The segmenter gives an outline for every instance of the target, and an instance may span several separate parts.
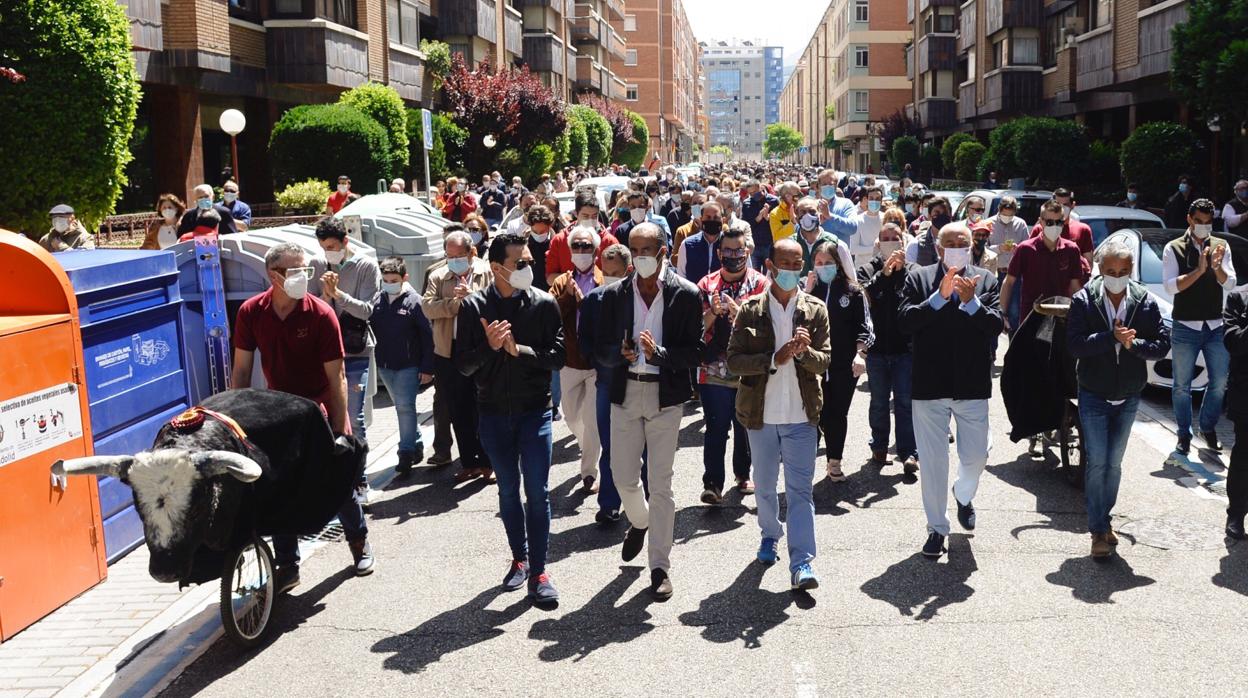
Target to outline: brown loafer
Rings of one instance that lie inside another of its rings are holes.
[[[1105,558],[1112,554],[1112,547],[1109,543],[1106,535],[1102,533],[1098,534],[1092,534],[1091,555],[1094,558]]]
[[[1120,543],[1115,531],[1110,527],[1105,534],[1108,544],[1112,546],[1116,546]]]

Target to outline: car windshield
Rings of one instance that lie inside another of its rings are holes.
[[[1117,218],[1095,218],[1082,216],[1078,219],[1090,227],[1093,234],[1093,245],[1098,246],[1111,234],[1125,228],[1131,228],[1138,227],[1141,223],[1141,219]]]

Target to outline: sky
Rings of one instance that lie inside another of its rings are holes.
[[[784,50],[784,66],[790,66],[796,63],[828,6],[827,0],[702,0],[682,0],[696,39],[710,43],[716,40],[762,40],[765,45],[781,45]]]

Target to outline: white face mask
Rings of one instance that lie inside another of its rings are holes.
[[[819,220],[817,215],[812,213],[806,213],[799,220],[799,225],[802,230],[808,232],[814,230],[818,225]]]
[[[657,257],[649,256],[638,256],[633,259],[633,265],[639,276],[643,278],[650,278],[659,270],[659,261]]]
[[[1123,293],[1127,289],[1129,281],[1129,277],[1123,276],[1124,277],[1102,276],[1104,288],[1107,292],[1115,295]]]
[[[1212,224],[1193,224],[1193,234],[1199,239],[1203,240],[1209,238],[1212,232]]]
[[[890,256],[895,252],[903,249],[903,243],[899,240],[882,240],[878,242],[878,250],[881,256],[886,258]]]
[[[530,233],[530,238],[538,243],[542,243],[546,242],[550,235],[549,230],[548,232],[540,234],[533,232]]]
[[[944,264],[947,269],[963,269],[970,264],[972,253],[972,248],[967,247],[965,248],[943,248],[943,260]]]
[[[308,282],[307,274],[302,273],[298,273],[294,275],[286,277],[283,284],[283,289],[287,296],[293,299],[298,300],[303,299],[307,292]]]
[[[161,212],[162,216],[166,221],[170,221],[174,220],[177,214],[176,209],[172,208],[164,208]]]
[[[623,279],[623,277],[617,276],[610,276],[604,275],[602,285],[607,285],[618,282]]]
[[[524,268],[509,272],[508,282],[514,289],[522,291],[528,290],[532,284],[534,274],[532,265],[530,264]]]
[[[646,219],[647,209],[643,208],[634,208],[630,210],[630,217],[633,223],[643,223]]]
[[[324,252],[325,259],[328,263],[336,265],[340,264],[345,260],[346,250],[328,250]]]
[[[1011,224],[1014,219],[1014,215],[1004,214],[998,214],[998,220],[1004,224]]]
[[[1063,226],[1059,225],[1056,226],[1050,225],[1043,227],[1043,234],[1046,239],[1051,242],[1055,242],[1061,235]]]
[[[63,233],[69,229],[69,219],[62,217],[53,218],[53,227],[56,232]]]
[[[594,261],[594,253],[573,253],[571,256],[572,262],[577,269],[584,272],[590,269]]]
[[[337,187],[337,191],[342,194],[346,194],[349,190],[349,185],[345,184],[338,184]]]
[[[475,231],[470,232],[470,237],[471,241],[474,246],[480,243],[483,237],[482,233]]]
[[[402,291],[403,282],[383,282],[381,284],[381,290],[385,293],[392,296],[397,295]]]
[[[237,192],[231,192],[227,191],[223,193],[223,201],[227,203],[232,203],[236,200],[238,196]]]

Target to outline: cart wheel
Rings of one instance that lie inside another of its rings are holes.
[[[272,554],[264,541],[256,537],[230,552],[227,556],[221,578],[220,611],[225,633],[234,643],[247,648],[253,647],[259,643],[268,626],[275,596],[274,570]]]
[[[1082,489],[1084,482],[1084,471],[1085,449],[1081,425],[1076,407],[1068,407],[1065,423],[1060,432],[1060,449],[1062,466],[1067,482],[1074,487]]]

